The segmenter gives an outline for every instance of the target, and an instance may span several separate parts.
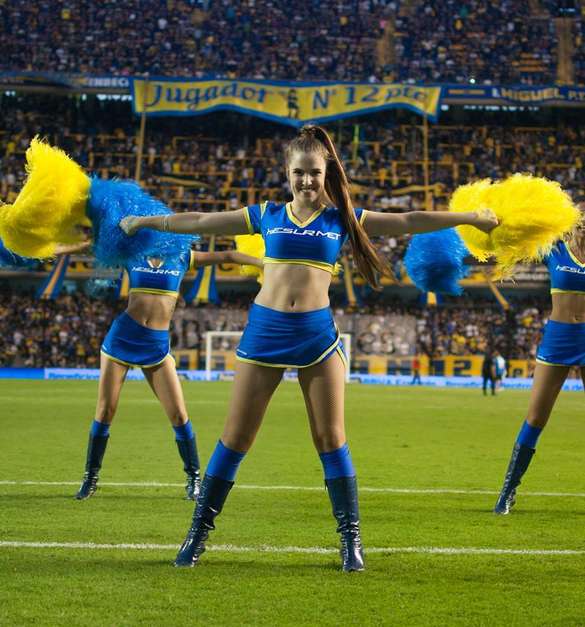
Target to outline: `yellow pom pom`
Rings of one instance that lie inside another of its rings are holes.
[[[453,195],[450,204],[450,210],[460,212],[490,210],[496,215],[500,224],[488,235],[468,225],[456,228],[472,255],[482,262],[493,256],[496,261],[495,276],[499,278],[512,275],[515,264],[538,261],[549,252],[556,242],[572,230],[580,220],[580,212],[558,183],[530,175],[516,174],[500,182],[491,183],[488,179],[458,188]]]
[[[0,209],[0,236],[5,246],[19,255],[36,258],[46,258],[54,255],[57,243],[74,244],[84,240],[84,235],[77,227],[91,225],[85,213],[90,187],[90,179],[83,171],[81,167],[60,150],[51,146],[35,137],[26,153],[26,164],[27,179],[21,191],[12,205],[3,205]]]
[[[235,236],[236,247],[239,252],[255,257],[259,259],[263,259],[265,252],[264,240],[260,234],[255,234],[253,235],[241,235]],[[263,277],[263,270],[255,266],[247,265],[240,266],[240,273],[245,276],[249,276],[256,277],[259,283],[262,283]]]
[[[487,192],[491,187],[491,181],[487,179],[475,183],[461,186],[456,189],[451,198],[449,207],[451,211],[458,212],[462,212],[479,211],[487,208],[485,197]],[[490,239],[490,235],[470,226],[457,227],[459,234],[464,241],[471,254],[476,257],[479,261],[486,261],[494,250],[493,245]]]

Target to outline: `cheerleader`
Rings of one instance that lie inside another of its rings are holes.
[[[517,437],[501,491],[494,509],[496,514],[504,515],[509,514],[515,502],[517,489],[534,455],[538,440],[548,421],[555,403],[570,370],[574,365],[580,368],[582,378],[585,383],[585,223],[582,219],[565,241],[560,240],[544,261],[549,271],[551,288],[552,310],[550,317],[544,328],[543,338],[537,351],[533,385],[527,414]],[[582,218],[585,211],[585,203],[580,203]]]
[[[27,176],[24,186],[12,205],[4,205],[0,214],[0,236],[10,250],[25,257],[44,258],[53,256],[58,252],[72,252],[88,245],[84,232],[91,227],[95,262],[104,267],[125,267],[130,279],[130,295],[127,309],[113,323],[102,345],[100,375],[96,415],[91,427],[83,481],[76,495],[79,501],[95,494],[100,469],[109,437],[109,428],[115,414],[122,386],[129,367],[140,367],[175,429],[177,444],[187,477],[186,497],[194,500],[200,487],[199,463],[193,430],[187,414],[180,384],[170,352],[169,329],[180,285],[186,271],[191,267],[228,262],[249,265],[262,265],[258,259],[238,252],[196,253],[191,251],[192,237],[146,232],[144,237],[127,238],[118,226],[121,217],[133,213],[144,215],[167,214],[171,211],[132,181],[104,180],[89,175],[61,150],[34,137],[26,153]]]
[[[99,474],[109,437],[109,430],[116,411],[121,390],[130,366],[141,368],[148,383],[161,404],[172,425],[178,449],[186,476],[186,499],[194,500],[199,492],[200,482],[199,463],[195,435],[187,411],[180,382],[170,352],[169,329],[181,283],[186,272],[191,268],[226,263],[261,265],[259,259],[233,251],[204,253],[187,250],[178,256],[166,258],[145,257],[126,266],[130,284],[127,309],[114,321],[101,347],[100,374],[96,412],[90,431],[83,480],[75,498],[79,500],[87,499],[95,493]]]
[[[179,233],[230,234],[261,233],[265,244],[263,286],[250,310],[248,321],[236,354],[238,360],[229,411],[223,432],[208,465],[189,531],[175,561],[175,566],[194,566],[205,549],[205,541],[233,485],[238,467],[253,443],[270,400],[288,367],[298,368],[299,381],[304,397],[313,440],[323,466],[325,482],[341,538],[342,571],[359,571],[364,569],[360,531],[356,474],[345,434],[344,413],[345,357],[339,333],[329,307],[328,292],[335,263],[344,242],[349,239],[359,271],[369,284],[377,287],[379,274],[389,274],[388,265],[378,257],[368,236],[393,235],[431,231],[462,224],[472,225],[488,232],[498,224],[495,218],[481,216],[477,213],[414,212],[406,214],[386,214],[353,208],[346,176],[333,143],[325,129],[309,125],[302,130],[286,149],[286,172],[293,195],[293,202],[265,202],[234,211],[217,213],[189,213],[156,217],[127,217],[120,225],[130,235],[143,227]]]

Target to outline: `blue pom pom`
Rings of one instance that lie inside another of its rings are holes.
[[[194,241],[199,240],[198,236],[176,234],[146,229],[142,229],[129,238],[119,227],[119,223],[122,218],[129,215],[146,216],[168,214],[173,213],[166,205],[152,197],[133,181],[101,180],[93,177],[87,209],[87,214],[93,224],[94,254],[99,265],[109,267],[122,267],[145,256],[168,258],[177,256],[188,251]]]
[[[409,275],[416,287],[425,292],[444,293],[454,295],[459,295],[464,291],[458,282],[469,274],[469,268],[464,265],[464,260],[470,253],[454,228],[435,232],[415,235],[411,239],[404,258],[404,264]]]

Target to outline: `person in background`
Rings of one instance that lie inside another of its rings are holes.
[[[420,373],[421,364],[419,356],[415,355],[412,359],[412,365],[411,363],[413,377],[411,381],[411,385],[422,384]]]
[[[495,375],[495,371],[494,360],[491,351],[485,353],[482,365],[482,372],[483,384],[482,382],[483,395],[486,396],[487,394],[487,389],[488,383],[491,390],[491,394],[495,396],[495,381],[496,383]]]
[[[497,349],[494,354],[495,387],[496,393],[503,388],[503,381],[506,375],[506,360]]]

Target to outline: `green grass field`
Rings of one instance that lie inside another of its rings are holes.
[[[95,403],[95,382],[0,381],[0,625],[95,625],[280,624],[585,625],[585,431],[582,393],[563,394],[523,485],[515,511],[506,518],[490,513],[529,397],[526,392],[506,391],[496,398],[483,398],[479,391],[392,388],[354,385],[348,387],[347,420],[350,444],[361,488],[362,530],[368,568],[364,573],[344,574],[338,571],[337,538],[318,458],[313,450],[298,385],[286,383],[278,390],[254,448],[244,463],[208,550],[195,569],[177,570],[170,564],[191,520],[192,504],[182,500],[183,475],[170,427],[145,383],[126,384],[101,475],[102,487],[92,499],[81,503],[72,499],[83,470],[87,433]],[[185,383],[188,407],[198,433],[200,454],[205,464],[220,433],[230,389],[230,383]],[[166,485],[111,485],[149,482]]]

